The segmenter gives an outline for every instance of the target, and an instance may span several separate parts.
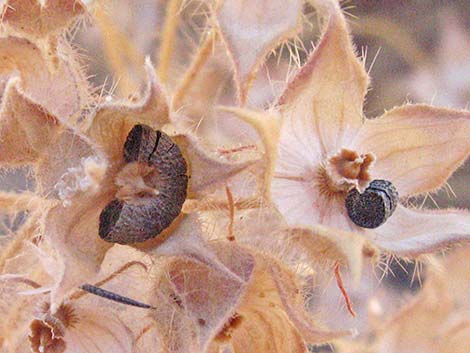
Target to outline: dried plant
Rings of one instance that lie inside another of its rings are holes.
[[[302,30],[311,24],[302,0],[190,1],[175,0],[146,2],[160,11],[150,22],[160,27],[154,68],[151,57],[144,58],[136,45],[154,49],[149,38],[135,44],[127,37],[141,24],[129,22],[125,29],[112,17],[113,5],[106,1],[48,0],[6,0],[2,6],[0,49],[0,162],[3,169],[28,168],[35,181],[34,189],[20,193],[0,192],[0,203],[5,214],[25,213],[25,223],[1,239],[0,346],[4,352],[307,352],[313,345],[335,341],[350,350],[353,331],[324,326],[315,314],[323,308],[307,302],[314,286],[319,291],[327,287],[320,273],[334,277],[350,313],[354,316],[354,303],[348,294],[350,286],[359,284],[364,261],[375,267],[384,255],[417,257],[470,239],[470,213],[463,210],[429,211],[405,207],[407,198],[439,189],[470,154],[470,112],[410,104],[390,110],[378,119],[364,119],[363,104],[370,78],[356,54],[343,11],[336,0],[312,1],[323,29],[319,43],[298,71],[288,61],[301,62],[295,52],[302,43]],[[124,79],[118,85],[119,97],[96,88],[73,37],[80,28],[100,39],[108,66]],[[370,350],[394,339],[394,322],[375,330],[377,337]],[[269,77],[291,76],[277,99]],[[421,295],[441,288],[431,279]],[[98,32],[88,31],[84,21],[98,26]],[[406,321],[406,310],[395,320]],[[290,48],[287,59],[281,48]],[[361,338],[355,344],[365,347]]]

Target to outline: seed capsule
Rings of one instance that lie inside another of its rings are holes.
[[[145,241],[156,236],[169,226],[176,217],[180,214],[182,206],[186,198],[188,179],[186,162],[178,146],[163,132],[154,130],[150,127],[145,125],[135,125],[128,135],[124,147],[124,160],[128,163],[137,162],[151,167],[152,172],[143,178],[145,184],[156,191],[154,194],[144,193],[136,195],[130,199],[115,198],[104,208],[100,215],[99,228],[99,235],[104,241],[126,244],[141,242]]]
[[[373,180],[362,194],[355,188],[349,191],[345,201],[346,209],[351,220],[357,225],[364,228],[376,228],[383,224],[392,214],[396,208],[398,200],[398,193],[392,183],[386,180]]]

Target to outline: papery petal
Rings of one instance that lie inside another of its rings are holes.
[[[358,227],[352,223],[348,216],[343,197],[335,195],[322,194],[320,183],[325,182],[318,175],[311,171],[305,170],[299,174],[290,176],[275,172],[271,185],[271,199],[288,224],[293,227],[311,227],[319,224],[339,229],[340,231],[353,232],[361,231]],[[296,165],[300,168],[300,159],[293,157],[288,160],[292,165]],[[286,164],[279,161],[276,166],[276,171]]]
[[[255,72],[263,62],[266,55],[282,41],[294,36],[299,31],[302,2],[298,0],[291,1],[275,0],[224,0],[216,11],[216,16],[222,36],[226,44],[231,57],[235,65],[235,76],[241,102],[245,101],[249,84],[254,77]]]
[[[322,263],[339,261],[346,264],[351,274],[353,281],[356,285],[360,281],[364,257],[374,257],[379,253],[370,243],[369,245],[363,235],[352,232],[346,232],[334,227],[328,227],[320,225],[309,227],[311,229],[290,229],[288,237],[288,241],[302,246],[308,256],[318,263]]]
[[[85,194],[75,197],[70,207],[59,205],[47,213],[44,232],[46,239],[55,250],[59,260],[54,286],[51,293],[51,303],[53,308],[60,304],[70,290],[84,283],[93,281],[99,270],[106,252],[112,245],[102,240],[98,235],[99,215],[110,199],[110,194],[107,198],[101,194],[89,196]]]
[[[57,34],[61,31],[66,29],[77,17],[85,12],[85,8],[79,0],[48,0],[44,1],[36,0],[7,0],[0,10],[2,14],[2,25],[6,25],[7,32],[28,38],[43,38],[53,34]]]
[[[352,146],[365,153],[372,152],[377,157],[371,172],[374,177],[390,180],[396,187],[401,196],[413,195],[436,190],[443,185],[453,172],[463,163],[470,153],[470,112],[440,108],[436,108],[424,105],[406,105],[387,112],[380,118],[366,121],[363,127],[353,141]]]
[[[57,353],[63,352],[78,353],[98,353],[105,352],[128,353],[132,352],[133,338],[130,331],[116,315],[116,313],[106,308],[96,308],[88,302],[70,302],[61,305],[57,311],[52,311],[46,302],[30,325],[31,331],[29,338],[32,352]]]
[[[163,339],[170,352],[204,351],[212,339],[222,328],[225,322],[229,320],[251,275],[253,267],[253,258],[249,253],[232,244],[224,246],[211,247],[207,244],[203,245],[202,241],[188,228],[173,242],[176,246],[183,241],[181,249],[165,243],[156,250],[158,254],[166,254],[175,256],[165,268],[165,272],[156,285],[156,294],[151,301],[152,305],[156,306],[155,319],[163,335]],[[190,248],[205,246],[200,252],[194,253]]]
[[[203,236],[203,229],[197,213],[194,213],[188,216],[181,217],[181,221],[172,230],[171,235],[166,238],[162,237],[161,241],[156,240],[159,246],[155,246],[148,252],[154,256],[177,257],[186,259],[204,264],[208,267],[222,273],[227,277],[237,280],[241,280],[236,272],[234,272],[221,261],[209,242],[206,241]]]
[[[257,159],[253,159],[237,161],[233,161],[225,160],[220,157],[211,156],[201,145],[200,141],[193,135],[188,134],[184,135],[179,135],[172,137],[182,150],[190,169],[190,175],[188,191],[188,197],[192,198],[206,196],[207,192],[215,187],[227,182],[229,178],[241,172],[260,161]]]
[[[253,127],[259,135],[265,151],[264,159],[266,164],[265,169],[265,183],[264,188],[267,195],[269,195],[270,189],[270,183],[275,165],[277,150],[277,144],[279,139],[280,129],[280,118],[278,114],[268,113],[265,114],[241,108],[220,106],[218,109],[233,114]]]
[[[18,165],[35,162],[38,157],[46,147],[54,134],[57,133],[58,124],[57,120],[38,105],[33,103],[18,91],[17,84],[19,83],[18,79],[13,78],[8,83],[3,94],[0,115],[0,157],[1,163],[12,165]]]
[[[211,352],[216,352],[215,346],[222,347],[227,344],[231,344],[235,353],[240,353],[249,351],[264,352],[307,352],[306,342],[315,343],[332,340],[348,333],[345,332],[330,332],[321,330],[305,312],[302,296],[292,274],[273,261],[257,255],[255,271],[243,299],[236,309],[236,314],[229,323],[219,334],[215,339],[211,347]]]
[[[85,192],[96,191],[107,169],[107,161],[97,146],[94,145],[87,137],[82,135],[76,131],[70,129],[66,129],[56,135],[53,143],[49,142],[42,155],[38,159],[36,169],[37,190],[48,198],[59,198],[66,202],[75,194],[79,192]],[[98,175],[89,175],[94,173]]]
[[[160,129],[166,124],[170,124],[169,110],[166,95],[159,83],[150,60],[147,59],[145,66],[147,74],[148,81],[146,89],[141,98],[137,100],[125,100],[106,102],[102,103],[86,123],[84,129],[87,130],[87,135],[101,147],[111,161],[122,161],[123,147],[124,143],[129,132],[135,124],[146,124],[156,129]]]
[[[112,198],[113,191],[101,185],[101,179],[96,179],[87,172],[87,161],[93,160],[98,168],[102,168],[101,177],[105,174],[106,162],[103,156],[87,138],[74,131],[66,129],[48,147],[47,153],[40,159],[36,171],[36,177],[39,191],[46,197],[61,200],[51,210],[45,210],[43,232],[45,239],[56,252],[59,263],[56,270],[55,285],[51,294],[53,308],[61,302],[64,296],[70,289],[91,279],[97,272],[105,253],[112,245],[103,241],[98,235],[99,216],[101,211]]]
[[[254,263],[252,257],[246,252],[234,247],[219,248],[218,255],[222,255],[225,264],[242,278],[241,282],[229,277],[217,271],[212,270],[204,265],[185,261],[176,261],[172,263],[168,270],[171,282],[176,294],[181,301],[182,306],[191,322],[197,336],[198,351],[204,352],[211,341],[219,332],[231,317],[238,304],[253,270]]]
[[[21,82],[20,88],[23,94],[32,101],[40,105],[49,113],[64,122],[74,122],[78,120],[83,109],[91,103],[90,90],[86,77],[80,66],[76,55],[69,44],[60,39],[57,45],[57,56],[52,67],[36,45],[25,39],[14,37],[0,38],[0,50],[3,54],[0,58],[0,74],[10,74],[17,69]]]
[[[305,301],[300,292],[298,283],[296,283],[294,275],[276,263],[268,263],[269,271],[275,284],[285,311],[287,315],[296,328],[301,334],[304,340],[311,344],[314,344],[333,340],[343,336],[351,335],[352,331],[330,331],[320,328],[306,312],[304,308]]]
[[[470,214],[468,211],[456,210],[439,210],[434,211],[428,210],[414,210],[398,205],[394,214],[389,218],[385,224],[370,232],[365,233],[378,247],[398,255],[407,256],[416,256],[420,254],[432,252],[444,248],[448,245],[453,243],[466,241],[470,241]]]
[[[78,322],[74,324],[72,328],[66,332],[64,339],[68,348],[67,352],[76,353],[99,353],[103,352],[124,353],[128,353],[133,352],[133,337],[131,332],[127,326],[117,317],[116,312],[108,310],[104,308],[89,307],[83,308],[83,312],[76,311],[76,316],[80,315]]]
[[[325,157],[342,147],[342,143],[362,125],[363,117],[363,102],[367,89],[368,77],[363,65],[356,56],[353,48],[344,17],[338,7],[332,5],[327,26],[320,42],[308,59],[307,63],[303,66],[290,83],[278,102],[279,107],[284,116],[279,149],[279,160],[283,161],[294,156],[302,156],[305,160],[304,165]]]

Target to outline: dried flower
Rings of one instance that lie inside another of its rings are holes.
[[[62,304],[54,313],[51,313],[49,303],[44,303],[39,309],[36,319],[33,320],[30,326],[30,334],[29,338],[32,352],[37,353],[59,353],[73,351],[100,352],[104,351],[121,352],[130,352],[132,348],[133,339],[128,328],[109,310],[103,308],[99,310],[75,303]]]
[[[306,17],[302,1],[162,1],[151,5],[160,13],[140,22],[156,27],[163,18],[163,29],[157,39],[148,34],[132,43],[126,36],[139,26],[112,18],[107,8],[111,3],[68,0],[6,0],[2,5],[0,49],[0,163],[3,168],[29,167],[35,179],[34,190],[22,193],[0,192],[0,205],[6,213],[26,212],[24,225],[1,242],[0,275],[1,349],[16,353],[25,352],[111,351],[116,352],[307,352],[311,345],[348,336],[352,331],[328,331],[311,314],[329,310],[329,306],[310,302],[315,287],[328,288],[318,271],[334,268],[338,288],[352,315],[355,295],[360,296],[358,315],[365,312],[367,300],[360,291],[348,296],[347,287],[358,274],[364,256],[375,257],[378,247],[402,255],[414,255],[469,237],[469,213],[462,211],[418,212],[397,204],[397,191],[402,198],[438,189],[469,154],[470,113],[413,105],[395,108],[377,120],[363,120],[362,105],[369,77],[354,52],[344,17],[336,0],[311,1],[327,24],[320,43],[270,111],[259,113],[242,109],[243,105],[263,107],[276,90],[270,90],[270,73],[276,58],[266,57],[288,40],[304,45],[296,38]],[[121,81],[118,88],[123,97],[97,95],[85,73],[78,53],[70,43],[73,26],[89,14],[98,23],[107,63]],[[138,308],[105,301],[122,295],[144,304]],[[193,33],[201,41],[189,66],[185,69]],[[158,42],[157,67],[138,50],[155,47]],[[354,276],[342,281],[340,267],[346,256]],[[290,67],[279,52],[280,65],[273,70],[278,80]],[[219,115],[216,104],[238,104]],[[223,119],[221,134],[213,121]],[[371,204],[378,219],[368,218]],[[146,90],[136,89],[145,80]],[[230,115],[234,112],[251,124]],[[258,146],[264,143],[264,159]]]
[[[384,250],[401,255],[413,256],[438,249],[450,243],[470,238],[470,214],[466,211],[455,210],[435,211],[414,210],[399,204],[394,214],[381,226],[373,230],[364,229],[354,224],[349,217],[345,205],[345,196],[352,188],[365,189],[373,179],[384,179],[393,183],[402,198],[433,191],[441,187],[452,173],[465,161],[469,154],[470,112],[419,105],[407,105],[393,109],[377,119],[364,119],[362,109],[364,97],[367,91],[368,77],[363,65],[355,55],[344,18],[337,4],[324,2],[329,16],[322,39],[307,61],[290,83],[274,109],[267,114],[232,108],[226,108],[252,124],[259,131],[266,149],[266,158],[269,164],[266,170],[267,196],[276,206],[291,227],[310,228],[343,248],[351,262],[360,262],[352,259],[363,256],[351,242],[363,244],[364,237]],[[338,231],[359,234],[350,238],[348,246],[337,244],[345,240],[333,234]]]

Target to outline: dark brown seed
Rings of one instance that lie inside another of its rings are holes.
[[[348,192],[345,202],[347,211],[350,218],[356,225],[365,228],[376,228],[383,224],[392,214],[396,208],[398,200],[398,193],[392,183],[386,180],[373,180],[362,194],[355,188]]]
[[[153,172],[144,179],[146,184],[159,191],[159,195],[143,195],[138,200],[128,201],[117,199],[112,200],[103,210],[100,215],[99,232],[100,237],[106,241],[124,244],[136,243],[145,241],[156,236],[169,226],[180,213],[183,204],[186,198],[188,179],[186,162],[178,146],[163,132],[154,130],[150,127],[145,125],[135,125],[128,135],[124,147],[124,160],[128,163],[137,162],[147,164],[153,168]]]

